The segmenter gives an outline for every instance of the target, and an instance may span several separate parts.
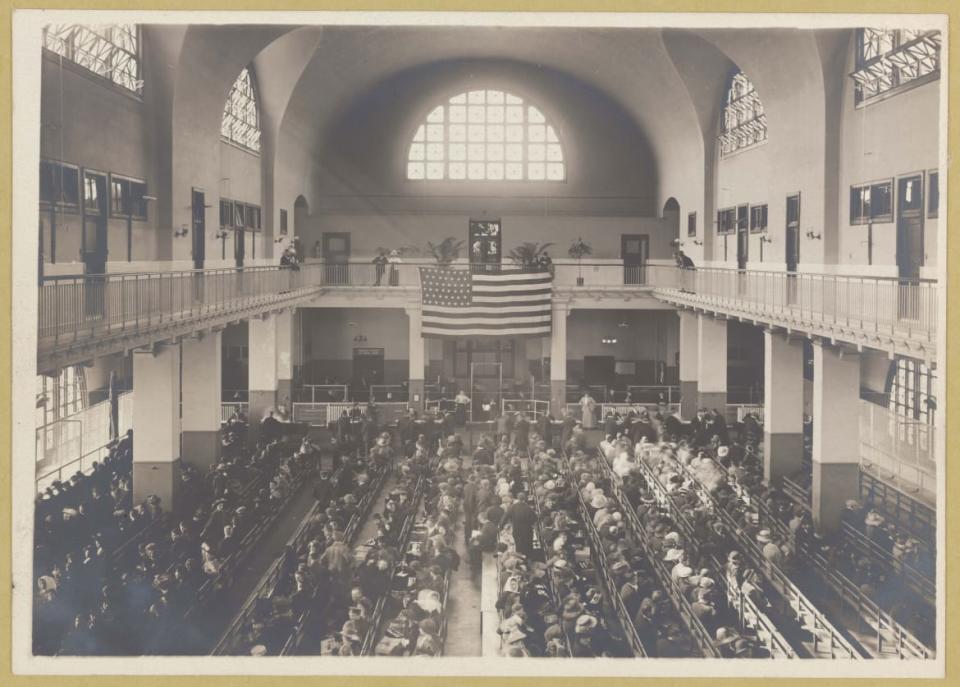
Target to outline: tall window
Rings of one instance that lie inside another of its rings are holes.
[[[864,28],[857,31],[856,58],[856,69],[850,76],[855,80],[855,102],[859,104],[925,77],[935,78],[939,75],[941,35],[939,31],[925,31],[910,29],[884,29]]]
[[[892,363],[889,384],[889,408],[899,415],[929,424],[934,424],[936,405],[934,392],[935,374],[924,362],[908,358],[898,358]]]
[[[249,68],[245,68],[241,72],[232,87],[225,104],[221,127],[221,134],[223,138],[253,152],[260,152],[260,146],[261,128],[257,98],[252,74]]]
[[[140,39],[138,26],[134,24],[122,24],[91,26],[84,26],[72,24],[54,24],[43,28],[42,41],[45,48],[135,93],[141,93],[143,84],[140,63]]]
[[[563,181],[565,177],[564,155],[556,131],[538,108],[511,94],[496,90],[474,90],[457,95],[431,110],[424,123],[419,126],[409,147],[406,177],[411,180]]]
[[[767,122],[762,103],[758,94],[753,85],[742,71],[737,73],[732,77],[723,109],[721,123],[721,132],[719,138],[721,156],[726,156],[740,150],[767,142]]]

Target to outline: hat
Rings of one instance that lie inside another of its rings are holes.
[[[845,507],[850,510],[859,510],[861,506],[857,500],[853,499],[849,499],[845,501]]]
[[[665,535],[664,540],[666,542],[670,541],[675,542],[679,542],[680,538],[680,534],[676,531],[672,531]]]
[[[716,632],[716,643],[719,647],[736,641],[739,637],[732,629],[725,627],[719,627]]]
[[[865,521],[866,526],[879,526],[883,524],[884,520],[883,516],[876,511],[872,509],[867,515]]]
[[[682,564],[678,564],[674,569],[676,576],[681,579],[690,577],[694,571],[689,566]]]
[[[595,490],[595,492],[591,500],[590,504],[592,508],[599,509],[606,508],[608,504],[607,498],[599,490]]]
[[[437,631],[437,626],[435,621],[431,618],[427,618],[420,621],[419,626],[421,632],[428,634],[436,634],[438,630]]]
[[[556,483],[552,480],[548,480],[548,481],[544,483],[544,488],[549,491],[552,491],[556,489]]]
[[[769,529],[761,529],[757,535],[757,541],[761,543],[770,543],[772,540],[771,533]]]
[[[559,569],[563,569],[567,568],[568,564],[566,560],[562,558],[559,558],[552,563],[554,567]]]
[[[712,578],[706,577],[701,577],[699,581],[699,587],[709,590],[715,586],[715,582]]]
[[[267,655],[267,647],[262,644],[257,644],[251,648],[250,653],[251,656],[263,656]]]
[[[623,574],[627,573],[630,569],[629,564],[622,560],[618,561],[612,565],[611,570],[614,574]]]
[[[719,446],[717,450],[717,455],[719,458],[728,457],[730,449],[726,446]]]
[[[683,554],[683,549],[679,548],[671,548],[667,553],[664,558],[664,560],[670,562],[675,561],[679,561]]]
[[[598,621],[594,616],[584,614],[578,617],[576,621],[575,630],[576,634],[581,634],[586,633],[597,627]]]

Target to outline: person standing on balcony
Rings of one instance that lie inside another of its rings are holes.
[[[381,286],[382,278],[385,272],[388,259],[384,252],[380,252],[372,261],[375,266],[376,279],[375,286]]]
[[[396,248],[390,251],[388,259],[387,260],[390,265],[390,271],[389,282],[391,286],[397,286],[399,283],[399,270],[398,266],[401,262],[400,253]]]

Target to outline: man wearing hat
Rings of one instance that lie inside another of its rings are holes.
[[[499,523],[500,530],[508,523],[512,525],[512,532],[516,550],[526,556],[531,556],[533,552],[533,529],[536,524],[536,516],[534,512],[526,502],[525,494],[519,493],[516,500],[511,504],[502,517]]]
[[[576,618],[572,644],[570,648],[572,657],[595,657],[599,655],[594,641],[597,628],[599,623],[595,616],[588,614],[583,614]]]

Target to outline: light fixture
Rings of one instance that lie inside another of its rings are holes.
[[[771,243],[773,242],[771,238],[765,234],[762,234],[760,238],[761,243]]]
[[[694,241],[692,241],[694,245],[701,246],[703,245],[703,242],[699,240],[695,239],[692,240]]]
[[[602,344],[608,345],[612,345],[617,343],[617,338],[613,337],[605,337],[601,339]]]
[[[806,231],[806,236],[808,239],[817,240],[821,240],[822,238],[822,234],[820,233],[815,233],[811,230],[807,232]]]
[[[186,225],[183,225],[174,231],[174,237],[185,237],[189,232],[189,227]]]

